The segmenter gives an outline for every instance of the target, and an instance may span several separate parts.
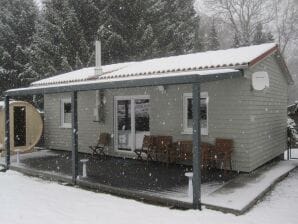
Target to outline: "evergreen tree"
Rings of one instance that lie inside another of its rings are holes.
[[[103,62],[104,64],[130,60],[135,60],[143,58],[150,52],[149,49],[154,40],[153,28],[148,20],[148,2],[140,0],[108,0],[107,2],[103,1],[99,7],[103,7],[101,14],[103,23],[98,30],[98,38],[102,41],[103,57]]]
[[[70,5],[74,10],[82,30],[86,41],[90,49],[93,49],[94,45],[94,42],[96,38],[98,28],[99,28],[102,23],[101,17],[101,13],[100,9],[103,9],[104,5],[101,5],[104,1],[102,0],[68,0]],[[100,3],[100,8],[98,8],[95,2],[96,1]]]
[[[266,35],[267,42],[274,42],[275,40],[273,34],[270,32],[269,31]]]
[[[43,78],[63,72],[87,66],[94,66],[95,57],[94,44],[94,39],[100,39],[102,43],[102,58],[103,64],[107,64],[133,60],[140,60],[154,57],[181,54],[189,52],[202,50],[201,37],[195,36],[199,33],[199,17],[196,16],[193,6],[193,0],[187,0],[183,2],[176,0],[149,0],[147,1],[139,0],[48,0],[45,3],[37,24],[37,31],[30,49],[30,56],[31,66],[28,66],[28,70],[33,71],[39,78]]]
[[[74,8],[65,0],[47,0],[45,3],[38,22],[37,29],[31,49],[32,54],[31,57],[32,69],[38,74],[39,78],[43,78],[57,74],[62,72],[69,71],[76,68],[78,57],[84,66],[86,65],[89,59],[90,54],[88,44]]]
[[[239,37],[236,32],[234,35],[233,42],[232,48],[233,46],[233,48],[237,48],[240,47],[240,42]]]
[[[215,25],[214,19],[213,19],[211,28],[208,35],[208,39],[207,44],[208,50],[218,50],[220,47],[220,43],[219,43],[217,31]]]
[[[154,56],[163,56],[181,54],[189,52],[194,50],[196,44],[198,48],[198,36],[196,36],[196,29],[198,25],[198,19],[196,16],[195,11],[193,5],[193,0],[187,0],[183,1],[177,0],[152,0],[149,10],[151,14],[153,30],[156,36],[157,41],[158,45],[156,49],[154,49],[155,53]]]
[[[79,69],[83,68],[84,65],[83,64],[81,60],[80,59],[78,52],[76,54],[76,59],[75,57],[76,60],[75,69]]]
[[[204,50],[203,41],[204,38],[201,33],[199,28],[200,20],[198,16],[194,19],[194,36],[193,51],[195,52],[199,52]]]
[[[260,23],[259,23],[256,28],[255,34],[253,40],[253,44],[259,44],[266,43],[267,41],[266,35],[263,31],[263,25]]]
[[[30,78],[26,72],[29,66],[28,53],[27,48],[32,42],[32,37],[35,31],[35,23],[38,11],[36,6],[33,0],[0,0],[0,95],[5,90],[9,88],[14,88],[26,85],[30,82]]]
[[[71,67],[67,58],[68,57],[62,56],[61,68],[62,68],[61,72],[67,72],[72,71],[72,67]]]
[[[154,47],[154,34],[153,29],[150,23],[143,31],[142,35],[140,39],[137,44],[138,44],[139,54],[139,55],[141,58],[145,58],[152,55],[153,51],[152,51]]]
[[[271,42],[274,42],[274,37],[270,31],[266,33],[263,31],[263,27],[262,24],[259,23],[256,28],[256,31],[254,37],[253,44],[259,44]]]
[[[201,49],[200,43],[196,37],[196,31],[198,34],[198,24],[199,18],[195,16],[192,0],[183,1],[173,0],[168,1],[164,0],[150,0],[146,1],[138,0],[116,0],[100,1],[101,5],[96,5],[103,8],[101,12],[103,23],[98,31],[98,35],[103,44],[103,60],[105,64],[110,63],[131,60],[138,60],[155,57],[181,54]]]
[[[91,67],[95,65],[95,51],[93,51],[90,56],[87,63],[87,67]]]

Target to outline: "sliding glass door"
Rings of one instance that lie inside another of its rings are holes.
[[[150,100],[148,96],[127,96],[123,97],[115,97],[115,145],[118,150],[125,151],[132,151],[137,148],[141,148],[144,135],[150,134],[150,115],[149,117]]]

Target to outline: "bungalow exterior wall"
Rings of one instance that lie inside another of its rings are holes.
[[[234,170],[249,172],[283,153],[286,148],[286,130],[288,87],[286,79],[277,63],[277,59],[272,55],[250,69],[245,70],[245,77],[211,82],[201,84],[201,92],[207,92],[209,97],[208,108],[208,135],[202,135],[202,142],[214,143],[216,137],[234,139],[234,150],[232,158],[232,166]],[[183,134],[183,94],[192,92],[191,85],[166,86],[166,92],[162,93],[155,87],[105,90],[104,93],[106,98],[104,123],[94,122],[93,108],[95,107],[95,91],[78,92],[78,118],[79,152],[90,152],[88,145],[95,145],[100,132],[114,133],[114,96],[150,95],[150,135],[171,135],[175,140],[192,139],[192,134]],[[71,96],[67,93],[62,94],[47,94],[44,98],[45,119],[44,124],[45,145],[49,148],[61,150],[71,150],[71,129],[61,127],[60,108],[62,98]],[[263,91],[253,91],[251,85],[251,74],[256,71],[267,71],[270,79],[270,87]],[[109,154],[117,156],[134,157],[133,153],[127,154],[114,149],[112,140],[112,145],[109,150]]]

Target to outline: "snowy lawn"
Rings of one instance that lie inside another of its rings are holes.
[[[239,216],[232,215],[205,209],[201,212],[192,210],[185,211],[173,210],[163,207],[153,206],[127,199],[123,199],[105,194],[90,192],[85,190],[59,185],[59,184],[25,176],[13,171],[9,171],[6,173],[0,173],[0,201],[1,205],[0,214],[0,224],[13,224],[17,223],[24,224],[37,224],[41,223],[45,224],[70,223],[86,223],[90,224],[95,223],[136,223],[140,224],[145,223],[206,223],[214,224],[218,223],[225,224],[237,223],[252,224],[256,223],[269,224],[293,224],[298,222],[298,170],[294,170],[283,182],[279,183],[273,191],[261,202],[245,215]]]

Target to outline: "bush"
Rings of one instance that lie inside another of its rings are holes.
[[[287,121],[287,138],[288,148],[292,146],[292,144],[296,142],[297,131],[296,128],[296,124],[294,120],[290,118],[288,118]]]

